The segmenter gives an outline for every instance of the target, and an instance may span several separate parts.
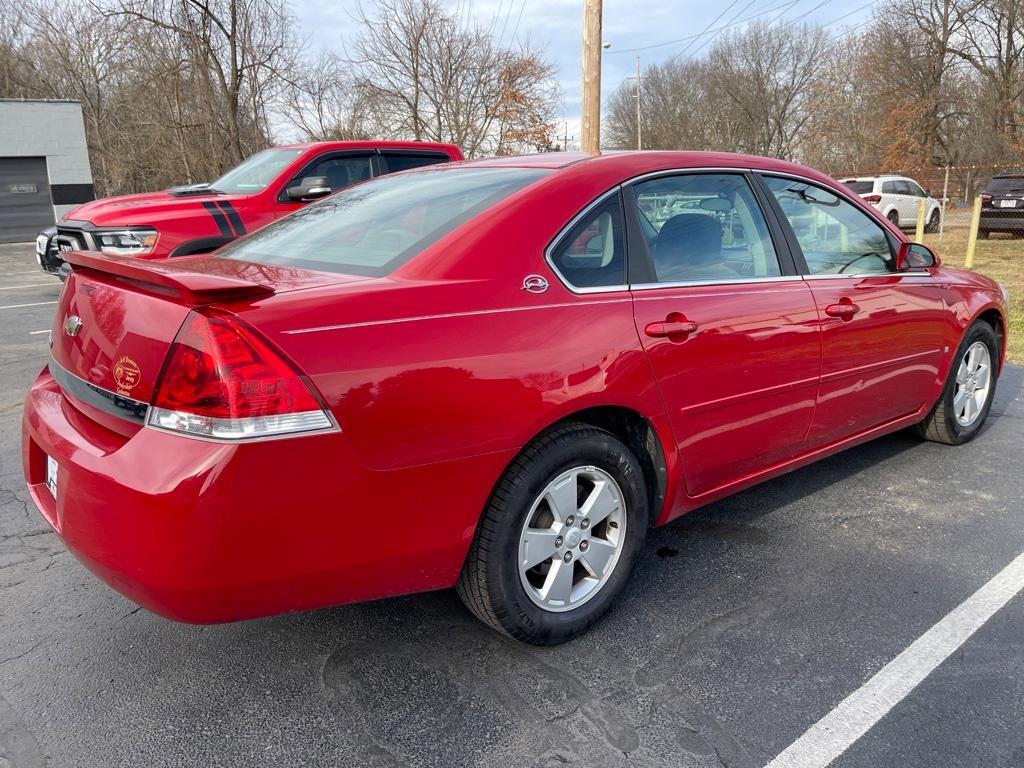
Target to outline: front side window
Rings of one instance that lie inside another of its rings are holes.
[[[635,196],[641,227],[644,232],[658,282],[724,281],[781,276],[780,265],[764,217],[745,178],[738,174],[686,174],[658,178],[635,185]]]
[[[386,275],[447,234],[487,209],[550,172],[544,169],[528,168],[438,168],[394,176],[383,176],[327,197],[238,240],[219,251],[217,256],[256,263],[282,265],[329,272],[378,277]]]
[[[590,288],[620,286],[625,284],[625,258],[624,233],[619,196],[614,194],[592,209],[563,237],[550,254],[553,265],[565,281],[575,288]]]
[[[895,260],[889,240],[881,225],[860,209],[827,189],[798,180],[776,177],[764,177],[768,187],[778,202],[796,237],[804,256],[810,274],[854,275],[895,272]]]
[[[270,149],[258,153],[250,157],[212,183],[211,190],[228,194],[250,195],[260,192],[273,182],[284,169],[300,155],[302,149]]]
[[[299,184],[303,178],[314,177],[325,177],[332,192],[340,190],[371,177],[370,155],[361,155],[336,156],[323,159],[301,173],[301,177],[294,180],[291,184]]]
[[[917,197],[926,197],[924,190],[915,182],[909,180],[905,182],[908,188],[908,194]]]

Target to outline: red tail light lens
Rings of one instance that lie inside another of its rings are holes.
[[[880,204],[882,199],[880,194],[871,194],[863,197],[863,199],[866,203],[873,204]]]
[[[991,202],[992,198],[992,195],[985,193],[984,193],[980,195],[980,197],[983,203],[986,203]]]
[[[256,334],[223,316],[192,311],[171,345],[150,411],[149,423],[153,426],[189,434],[225,439],[237,439],[330,429],[334,425],[306,382],[293,367]]]

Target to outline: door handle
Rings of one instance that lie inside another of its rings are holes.
[[[856,313],[860,310],[859,306],[848,299],[844,299],[839,303],[830,305],[826,307],[825,312],[828,316],[840,318],[844,320],[851,320]]]
[[[683,319],[678,319],[671,314],[665,321],[649,323],[645,328],[645,334],[651,337],[669,337],[667,338],[679,337],[684,338],[697,331],[699,327],[697,323]]]

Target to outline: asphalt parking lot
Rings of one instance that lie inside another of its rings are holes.
[[[520,646],[495,635],[473,620],[450,591],[224,626],[196,627],[172,623],[137,608],[86,572],[37,513],[21,484],[20,421],[23,393],[44,362],[59,282],[37,271],[30,246],[0,246],[0,768],[38,766],[564,766],[763,766],[1024,551],[1024,368],[1006,368],[986,430],[973,444],[953,449],[900,434],[878,440],[701,510],[651,534],[627,593],[614,611],[585,638],[551,650]],[[1018,593],[833,763],[844,768],[937,766],[1024,767],[1024,598]]]

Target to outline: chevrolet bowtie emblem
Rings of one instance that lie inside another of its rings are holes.
[[[63,325],[64,330],[67,335],[73,337],[77,335],[83,324],[81,318],[75,315],[68,316]]]

